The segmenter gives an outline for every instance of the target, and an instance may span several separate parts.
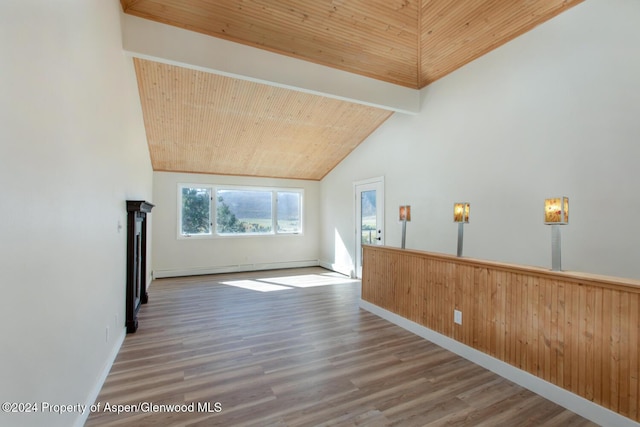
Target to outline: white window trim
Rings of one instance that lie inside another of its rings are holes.
[[[296,187],[273,187],[251,186],[192,183],[178,183],[176,206],[177,210],[176,233],[178,240],[203,239],[213,239],[275,237],[282,237],[303,236],[305,231],[304,216],[305,211],[304,206],[305,196],[305,192],[304,188]],[[260,233],[219,233],[216,231],[217,227],[217,192],[221,190],[257,191],[271,192],[272,198],[272,231]],[[211,203],[210,207],[211,233],[207,234],[187,235],[181,233],[182,215],[182,188],[206,188],[211,190]],[[277,232],[277,192],[283,192],[298,193],[300,197],[300,232]]]
[[[216,188],[210,184],[186,183],[180,183],[177,187],[177,200],[176,204],[177,212],[176,233],[178,239],[211,239],[215,234],[214,224],[213,221],[215,218],[211,216],[214,212],[210,212],[211,232],[206,234],[181,234],[182,224],[182,192],[183,188],[198,188],[209,189],[211,192],[212,198]],[[210,209],[213,209],[213,199],[211,201]]]

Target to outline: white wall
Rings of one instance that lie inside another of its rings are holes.
[[[640,44],[640,2],[629,0],[589,0],[423,89],[422,113],[413,116],[396,113],[322,181],[322,224],[321,261],[328,263],[352,262],[354,252],[353,181],[384,175],[386,191],[386,244],[400,246],[400,226],[396,219],[399,204],[412,204],[412,220],[407,227],[407,248],[456,254],[457,225],[452,222],[452,208],[455,201],[471,202],[471,221],[465,228],[464,256],[547,267],[551,265],[550,228],[542,224],[543,200],[548,197],[565,195],[570,198],[570,224],[562,229],[563,269],[635,278],[640,278],[639,222],[633,217],[640,209],[638,160],[640,156],[640,56],[637,49]],[[349,252],[345,255],[335,237],[340,235]]]
[[[153,269],[154,277],[163,277],[236,271],[244,271],[312,265],[318,265],[319,215],[319,181],[275,179],[178,173],[154,172],[153,179],[155,207],[153,213]],[[304,189],[303,234],[298,235],[225,237],[177,239],[177,223],[178,207],[177,202],[178,184],[191,184],[237,185]]]
[[[63,404],[84,404],[96,396],[101,380],[124,336],[126,229],[125,199],[149,199],[152,195],[152,175],[132,61],[123,55],[120,30],[119,2],[98,0],[37,1],[33,0],[6,0],[0,3],[0,182],[4,183],[0,202],[0,337],[0,401]],[[0,425],[23,426],[69,426],[83,422],[79,414],[58,415],[53,413],[9,414],[0,412]]]

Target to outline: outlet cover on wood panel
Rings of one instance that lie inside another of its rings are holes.
[[[461,325],[462,323],[462,312],[458,310],[454,310],[454,323]]]

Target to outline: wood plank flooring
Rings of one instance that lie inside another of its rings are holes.
[[[557,405],[358,307],[360,283],[320,268],[298,269],[155,280],[149,290],[150,303],[141,307],[139,331],[127,336],[97,400],[102,410],[90,415],[86,426],[440,426],[590,426],[594,424]],[[160,406],[182,404],[183,413]]]

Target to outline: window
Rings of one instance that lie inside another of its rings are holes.
[[[217,208],[216,221],[216,233],[221,234],[252,233],[271,233],[273,229],[273,223],[272,216],[273,208],[272,195],[270,191],[254,190],[249,190],[221,189],[216,191]]]
[[[299,233],[302,231],[301,212],[301,193],[292,191],[278,191],[276,195],[277,199],[277,233]]]
[[[181,187],[180,198],[179,230],[181,235],[186,236],[211,235],[212,230],[211,211],[211,188]]]
[[[179,186],[179,237],[198,237],[250,235],[301,234],[303,229],[302,222],[303,189],[281,189],[220,186],[221,187],[183,184]]]

